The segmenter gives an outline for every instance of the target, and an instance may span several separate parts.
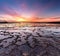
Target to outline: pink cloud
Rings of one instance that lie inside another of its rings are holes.
[[[13,17],[17,17],[16,16],[20,17],[21,16],[19,12],[11,7],[6,4],[8,3],[4,3],[4,6],[2,8],[5,13]]]

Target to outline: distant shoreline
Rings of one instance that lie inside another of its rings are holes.
[[[43,23],[54,24],[60,24],[60,22],[0,22],[0,24],[4,24],[9,23],[7,24],[12,23]]]

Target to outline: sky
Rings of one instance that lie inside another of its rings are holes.
[[[0,20],[2,21],[6,20],[4,21],[35,21],[33,20],[38,21],[48,21],[46,22],[51,21],[60,21],[60,0],[0,0]],[[57,18],[56,19],[56,17],[57,17]]]

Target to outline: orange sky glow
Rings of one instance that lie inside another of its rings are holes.
[[[60,22],[60,1],[58,0],[54,1],[56,0],[47,2],[47,0],[46,1],[44,0],[42,1],[38,0],[34,1],[36,0],[20,0],[22,1],[18,0],[7,0],[9,1],[3,0],[5,1],[1,0],[0,3],[0,22],[5,22],[3,21],[12,22]]]
[[[29,16],[25,15],[26,16],[21,16],[13,15],[15,16],[9,15],[1,15],[0,20],[1,21],[14,22],[55,22],[60,21],[60,18],[58,17],[54,18],[56,17],[45,18],[41,18]]]

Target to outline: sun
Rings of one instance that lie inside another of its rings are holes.
[[[26,20],[24,18],[20,17],[16,17],[16,21],[19,22],[25,22]]]

